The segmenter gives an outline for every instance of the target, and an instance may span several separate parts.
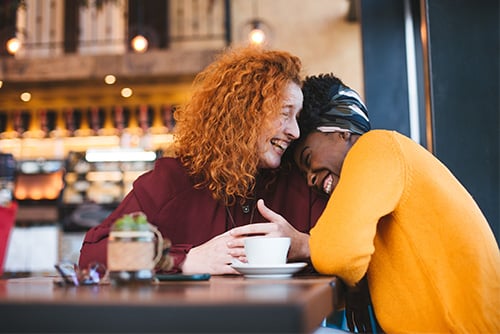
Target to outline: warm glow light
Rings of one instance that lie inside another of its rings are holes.
[[[43,194],[42,189],[35,188],[30,191],[30,198],[34,200],[39,200],[43,198]]]
[[[15,195],[16,198],[20,200],[23,200],[27,198],[27,192],[25,188],[20,186],[16,186]]]
[[[264,31],[258,28],[255,28],[254,30],[253,28],[249,34],[249,39],[252,44],[256,45],[260,45],[264,43],[266,38]]]
[[[127,87],[126,87],[122,89],[121,92],[122,97],[127,98],[131,97],[133,93],[132,89]]]
[[[24,102],[29,102],[31,99],[31,94],[28,92],[24,92],[20,95],[20,99]]]
[[[98,171],[96,172],[87,172],[86,177],[87,181],[92,182],[119,182],[123,180],[122,172],[120,171]]]
[[[132,39],[131,44],[132,48],[137,52],[142,53],[146,51],[148,47],[148,41],[145,37],[141,35],[137,35]]]
[[[60,191],[59,189],[45,189],[44,194],[44,198],[48,199],[52,199],[57,198],[58,195]]]
[[[140,161],[154,161],[156,158],[156,153],[152,151],[144,151],[140,149],[88,149],[86,153],[86,160],[89,162],[107,162]]]
[[[1,80],[0,80],[0,87],[1,89],[3,85],[3,81]]]
[[[10,38],[6,43],[6,47],[8,52],[13,55],[20,49],[21,45],[20,41],[18,38],[14,37],[12,38]]]
[[[111,75],[106,75],[104,79],[105,83],[109,85],[111,85],[115,83],[116,82],[116,78],[115,76],[110,74]]]

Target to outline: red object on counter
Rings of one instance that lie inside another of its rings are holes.
[[[4,274],[3,273],[3,268],[7,251],[8,244],[11,231],[14,225],[18,206],[17,202],[11,202],[9,206],[0,206],[0,275]]]

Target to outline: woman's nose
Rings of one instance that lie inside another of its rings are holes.
[[[316,173],[308,172],[307,177],[308,186],[313,187],[311,186],[315,186],[317,179]]]
[[[287,135],[293,139],[298,139],[300,135],[300,131],[298,123],[296,118],[292,118],[287,124],[286,130],[287,134]]]

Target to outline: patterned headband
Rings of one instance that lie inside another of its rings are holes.
[[[316,128],[322,132],[352,132],[360,135],[370,130],[371,129],[367,109],[360,97],[355,91],[342,85],[338,85],[338,90],[333,96],[328,104],[325,108],[326,111],[321,114],[321,125]]]

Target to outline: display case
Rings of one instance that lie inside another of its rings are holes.
[[[56,224],[58,221],[58,209],[59,199],[63,188],[64,160],[50,160],[39,158],[41,159],[32,159],[18,160],[16,164],[16,171],[14,191],[14,199],[19,203],[19,209],[16,218],[16,225],[21,226],[32,226],[42,224]]]
[[[161,152],[156,152],[131,149],[116,149],[112,150],[88,150],[84,152],[70,152],[66,161],[66,172],[64,178],[64,189],[61,197],[60,212],[61,221],[64,229],[72,231],[90,228],[98,224],[112,212],[131,189],[135,179],[152,168],[157,157],[161,156]]]

